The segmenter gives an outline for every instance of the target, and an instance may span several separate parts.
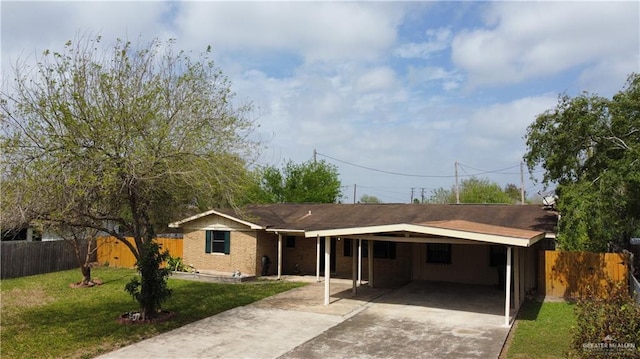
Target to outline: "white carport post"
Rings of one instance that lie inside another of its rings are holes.
[[[510,302],[511,280],[511,254],[512,248],[507,246],[506,264],[505,287],[505,326],[509,327],[510,319]]]
[[[520,248],[519,260],[520,264],[520,276],[519,280],[520,296],[520,301],[518,304],[518,308],[520,308],[525,299],[526,295],[526,289],[526,282],[527,284],[525,272],[526,273],[527,254],[528,248]]]
[[[362,240],[360,239],[358,239],[358,285],[362,285]]]
[[[357,276],[358,264],[358,260],[355,255],[357,247],[357,243],[355,239],[354,238],[351,242],[352,246],[351,250],[352,254],[352,294],[355,295],[357,294],[357,280],[358,274]]]
[[[374,241],[370,240],[368,240],[368,277],[369,287],[373,288],[374,284],[374,280],[373,275],[374,277],[373,268],[373,251]]]
[[[325,238],[325,265],[324,272],[325,276],[324,295],[324,304],[325,306],[329,305],[330,301],[330,261],[331,237],[327,236]]]
[[[514,258],[514,309],[516,314],[518,310],[520,305],[520,285],[521,287],[520,278],[521,273],[520,268],[520,248],[514,248],[514,254],[513,252]]]
[[[316,249],[317,251],[316,262],[316,282],[320,282],[320,238],[318,234],[317,237]]]
[[[280,280],[281,279],[282,269],[282,234],[280,233],[278,233],[278,266],[277,271],[278,269],[277,275],[277,279]]]

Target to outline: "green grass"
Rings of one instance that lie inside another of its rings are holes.
[[[4,358],[89,358],[179,327],[191,322],[303,285],[302,283],[267,281],[259,281],[240,284],[222,284],[170,279],[169,286],[173,291],[172,297],[163,305],[163,309],[175,311],[176,315],[169,322],[140,325],[124,325],[116,323],[118,316],[129,311],[138,309],[137,304],[124,290],[125,284],[136,274],[134,270],[109,268],[94,268],[92,276],[103,281],[103,285],[91,288],[77,289],[70,288],[69,284],[81,280],[80,270],[75,270],[11,279],[2,280],[0,286],[1,299],[0,304],[0,356]]]
[[[576,324],[574,309],[575,305],[567,302],[542,302],[529,300],[524,303],[518,315],[513,339],[508,347],[507,358],[565,358],[571,344],[571,327]]]

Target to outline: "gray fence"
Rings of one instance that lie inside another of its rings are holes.
[[[1,243],[0,254],[0,278],[5,279],[59,271],[78,268],[78,264],[72,246],[64,241],[27,242],[25,241],[8,241]],[[84,250],[83,257],[86,252],[86,246],[81,246]]]
[[[640,283],[636,277],[635,277],[631,272],[629,276],[630,278],[630,282],[631,294],[635,299],[636,303],[640,303]]]

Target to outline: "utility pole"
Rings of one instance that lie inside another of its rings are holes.
[[[356,198],[357,184],[354,184],[353,200],[353,202],[355,205],[357,200]]]
[[[456,160],[455,165],[455,184],[456,200],[456,204],[460,204],[459,193],[458,173],[458,163]]]
[[[313,161],[315,164],[317,157],[317,152],[315,148],[313,151]]]
[[[520,164],[520,169],[521,191],[521,204],[524,205],[525,203],[525,197],[524,178],[524,171],[523,166],[524,168],[524,164],[522,161]]]
[[[425,202],[425,198],[424,194],[425,188],[421,188],[421,203],[424,203]]]
[[[410,203],[413,203],[414,193],[414,187],[411,187],[411,196]]]

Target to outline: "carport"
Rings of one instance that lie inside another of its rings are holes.
[[[346,238],[352,239],[352,253],[358,253],[352,256],[352,291],[356,295],[362,268],[362,240],[369,241],[367,258],[369,286],[375,287],[374,268],[373,241],[383,241],[409,243],[475,245],[486,244],[504,246],[506,250],[505,272],[504,325],[510,326],[510,310],[513,305],[516,313],[524,299],[525,292],[524,279],[526,270],[530,270],[525,264],[525,253],[537,242],[545,237],[546,233],[529,230],[485,224],[463,220],[450,220],[446,221],[435,221],[409,224],[405,223],[371,226],[305,231],[305,238],[316,238],[316,276],[319,281],[320,274],[320,240],[324,237],[324,263],[331,263],[331,237]],[[324,305],[330,305],[331,270],[324,270]],[[513,288],[510,284],[513,277]],[[513,289],[513,298],[510,297]]]

